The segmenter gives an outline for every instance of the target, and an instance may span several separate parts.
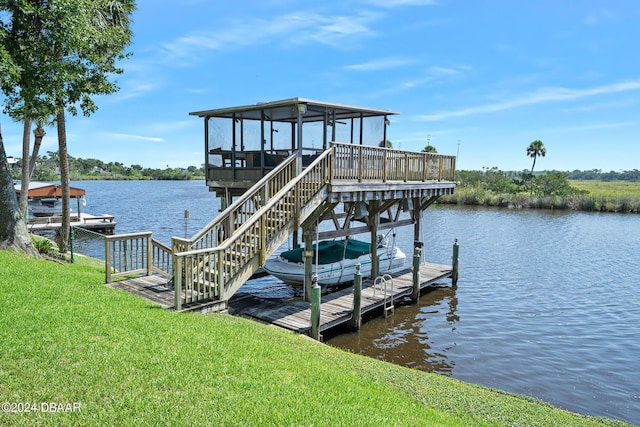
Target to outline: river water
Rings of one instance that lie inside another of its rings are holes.
[[[612,417],[640,425],[640,230],[640,215],[583,213],[532,210],[444,207],[435,206],[425,211],[422,224],[426,260],[450,265],[453,239],[457,238],[460,245],[460,276],[456,289],[448,283],[422,297],[418,304],[398,307],[392,317],[373,319],[365,323],[359,332],[341,334],[328,340],[329,345],[407,366],[510,392],[533,396],[559,407],[587,415]],[[95,214],[109,213],[116,216],[116,233],[152,231],[156,239],[169,245],[171,236],[190,236],[217,214],[220,203],[201,181],[88,181],[71,184],[87,190],[87,212]],[[288,293],[288,288],[270,277],[244,285],[241,292],[262,293]],[[410,256],[414,231],[409,227],[397,230],[398,245]],[[94,251],[80,236],[79,250]],[[185,225],[184,210],[189,209],[189,218]]]

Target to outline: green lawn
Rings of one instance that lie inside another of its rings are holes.
[[[276,328],[225,314],[204,315],[163,310],[142,299],[102,285],[103,271],[82,258],[74,265],[30,259],[10,251],[0,251],[0,398],[2,402],[35,403],[36,413],[0,413],[0,425],[109,425],[136,426],[151,425],[332,426],[467,426],[471,425],[576,426],[625,425],[612,420],[588,418],[553,408],[534,399],[516,396],[467,384],[445,377],[409,369],[342,351]],[[80,412],[39,412],[45,402],[80,405]]]

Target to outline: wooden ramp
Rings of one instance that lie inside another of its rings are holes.
[[[310,303],[299,298],[281,299],[266,299],[240,293],[231,298],[229,302],[229,311],[235,315],[248,317],[278,326],[299,333],[309,333],[311,326],[311,314]],[[353,286],[322,296],[321,300],[320,331],[323,332],[349,322],[352,318],[353,308]],[[382,311],[385,301],[383,285],[379,284],[375,285],[372,280],[363,280],[361,307],[362,315],[377,310]],[[438,281],[451,277],[452,273],[451,266],[430,263],[422,263],[420,269],[420,275],[421,289],[431,286]],[[412,295],[412,269],[409,268],[393,274],[393,301]]]

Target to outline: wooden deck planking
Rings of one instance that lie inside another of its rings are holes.
[[[267,299],[240,293],[231,298],[229,302],[229,310],[232,314],[251,318],[299,333],[308,333],[311,328],[311,316],[310,303],[298,298],[276,299]],[[174,309],[174,290],[167,285],[167,279],[159,276],[145,276],[108,283],[110,287],[123,290],[146,299],[164,308]],[[353,286],[348,287],[321,296],[320,331],[323,332],[350,321],[353,313]],[[372,279],[363,280],[361,310],[363,315],[372,311],[380,309],[384,304],[384,293],[381,284],[374,286]],[[429,263],[422,263],[420,269],[421,290],[440,280],[451,277],[451,266]],[[393,291],[393,301],[409,296],[412,291],[412,269],[408,268],[392,275],[394,284]]]
[[[253,318],[268,323],[273,324],[298,333],[306,333],[310,332],[311,316],[310,303],[300,299],[270,300],[239,294],[230,300],[229,309],[233,314]],[[320,323],[320,332],[326,331],[350,321],[353,313],[353,287],[348,287],[322,296],[321,300]],[[362,293],[361,308],[363,314],[379,309],[384,305],[384,294],[380,285],[373,287],[373,280],[364,280]],[[423,263],[420,269],[421,290],[440,280],[451,277],[452,271],[451,266],[429,263]],[[412,270],[409,268],[393,275],[394,286],[393,299],[395,301],[411,294],[412,290]]]
[[[161,306],[163,308],[174,308],[174,296],[173,289],[167,285],[167,278],[156,276],[144,276],[107,283],[107,286],[117,289],[123,290],[141,297]]]
[[[106,214],[100,215],[93,215],[86,213],[80,213],[80,218],[75,214],[70,215],[72,219],[70,223],[71,226],[91,230],[102,232],[105,234],[112,234],[117,224],[114,219],[114,216]],[[27,227],[30,232],[55,231],[61,229],[61,217],[56,216],[48,217],[31,218],[27,223]]]

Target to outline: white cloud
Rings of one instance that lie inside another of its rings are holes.
[[[461,117],[479,114],[483,114],[507,110],[524,106],[552,102],[569,101],[593,96],[616,93],[640,90],[640,80],[625,82],[585,89],[549,88],[527,94],[519,98],[488,104],[451,111],[447,111],[426,115],[420,116],[421,119],[427,121],[435,121],[444,120],[453,117]]]
[[[409,59],[399,58],[385,58],[377,60],[358,64],[354,64],[343,67],[343,69],[347,70],[362,71],[372,71],[384,69],[388,69],[397,68],[414,63],[415,61]]]
[[[403,6],[428,6],[437,4],[437,0],[369,0],[368,3],[381,7],[387,8],[391,8]]]
[[[121,133],[107,132],[103,132],[99,134],[106,138],[116,139],[123,140],[138,140],[154,142],[164,142],[165,140],[164,138],[130,134]]]
[[[314,42],[340,48],[356,43],[360,37],[367,37],[376,33],[369,26],[381,16],[377,13],[359,12],[352,15],[335,16],[304,12],[284,14],[271,19],[255,19],[235,23],[218,31],[196,31],[166,43],[162,44],[162,50],[163,62],[170,62],[183,61],[183,65],[187,65],[201,54],[203,50],[218,50],[260,44],[279,42],[286,44],[302,44],[310,42]]]

